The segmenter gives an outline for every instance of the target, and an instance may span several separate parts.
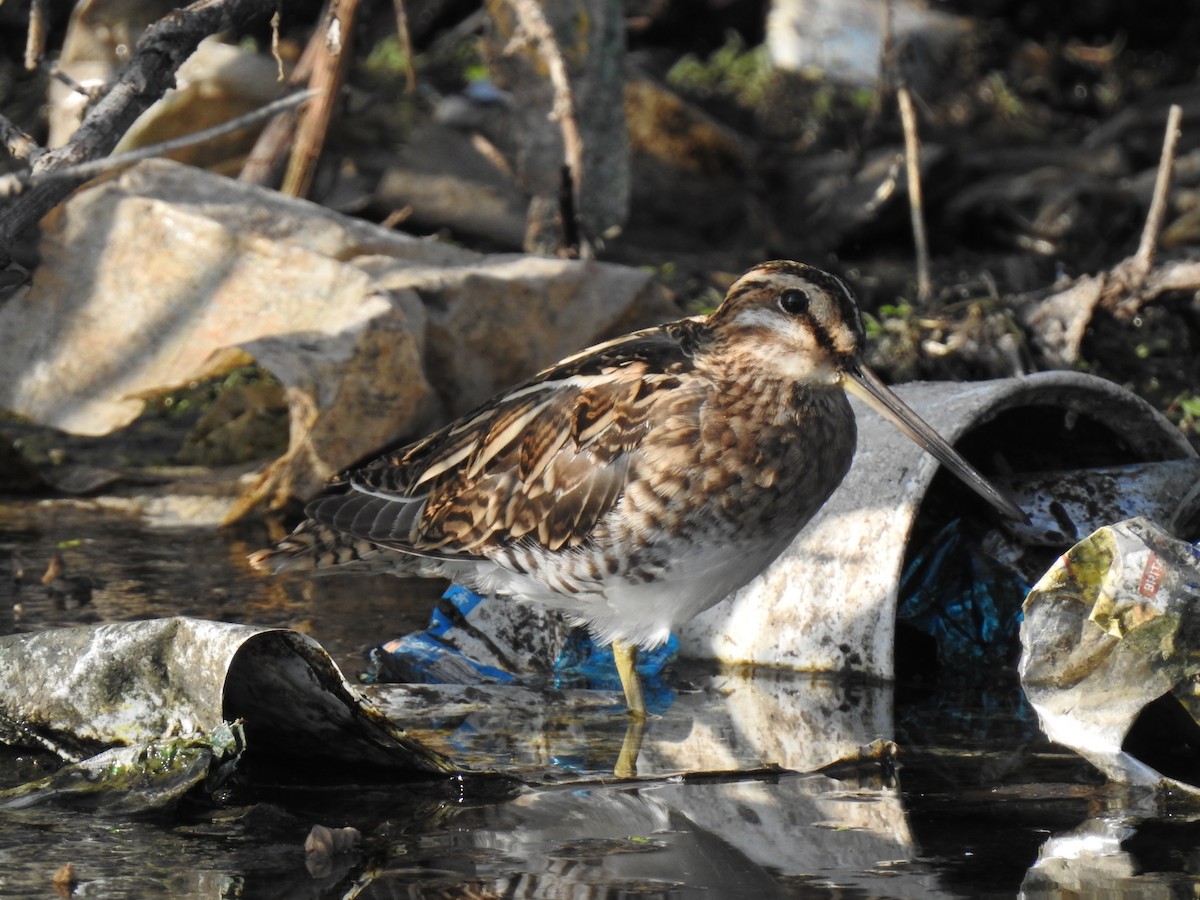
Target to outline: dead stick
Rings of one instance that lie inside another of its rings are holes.
[[[283,83],[286,79],[286,73],[280,47],[280,28],[282,23],[280,11],[277,8],[270,21],[271,35],[271,53],[277,67],[277,80]]]
[[[104,85],[97,83],[90,86],[81,83],[73,77],[58,64],[48,66],[49,77],[59,82],[69,90],[87,99],[89,104],[98,99],[104,92]]]
[[[904,136],[909,201],[917,266],[917,286],[918,300],[926,302],[932,294],[929,250],[924,221],[919,152],[919,142],[915,112],[910,91],[902,85],[896,89]]]
[[[187,7],[170,12],[147,30],[138,43],[132,58],[100,101],[91,107],[68,144],[42,154],[33,165],[34,174],[56,170],[109,153],[138,116],[173,85],[177,69],[204,37],[222,31],[237,30],[258,18],[267,19],[275,6],[274,0],[199,0]],[[10,259],[10,249],[20,236],[66,196],[75,186],[76,179],[56,181],[31,188],[16,200],[0,208],[0,266]]]
[[[36,70],[45,54],[47,9],[47,0],[32,0],[30,11],[24,62],[25,68],[30,71]]]
[[[311,188],[345,78],[351,56],[350,44],[358,1],[354,0],[332,0],[328,17],[322,21],[321,27],[324,40],[319,47],[310,86],[318,94],[300,118],[292,154],[280,189],[282,193],[297,197],[306,197]]]
[[[397,33],[405,59],[406,81],[406,93],[411,96],[415,93],[417,79],[411,34],[405,0],[394,0]]]
[[[315,91],[302,91],[273,102],[261,108],[216,126],[136,150],[33,175],[26,173],[16,173],[0,177],[0,200],[16,195],[29,187],[63,179],[69,180],[86,179],[151,158],[164,156],[175,151],[206,142],[240,130],[300,105],[314,96]]]
[[[31,136],[6,117],[0,114],[0,139],[9,153],[14,159],[30,163],[34,162],[41,155],[46,152]]]
[[[1130,282],[1129,289],[1134,292],[1139,290],[1152,269],[1167,209],[1168,199],[1174,172],[1177,146],[1179,141],[1182,112],[1180,105],[1172,105],[1169,110],[1165,134],[1151,202],[1138,247],[1129,267]]]
[[[555,96],[552,118],[558,120],[563,139],[565,160],[572,191],[572,208],[577,219],[582,209],[582,189],[584,176],[583,141],[576,114],[574,95],[571,85],[567,63],[553,30],[537,0],[508,0],[520,22],[519,31],[532,41],[546,66]],[[592,258],[594,254],[588,235],[579,226],[580,258]]]
[[[294,109],[279,115],[264,128],[247,157],[237,179],[247,183],[271,187],[277,186],[287,163],[288,152],[293,144],[299,117],[298,111]],[[298,87],[309,83],[320,47],[324,39],[323,35],[314,32],[287,80],[289,86]],[[318,21],[325,22],[330,12],[327,3]]]

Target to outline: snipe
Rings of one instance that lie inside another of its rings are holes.
[[[672,630],[753,579],[784,549],[842,481],[854,454],[857,427],[845,390],[861,397],[1008,517],[1025,517],[859,361],[865,337],[856,301],[843,281],[817,268],[776,260],[756,266],[736,281],[715,313],[640,331],[590,348],[539,373],[422,440],[345,473],[306,507],[308,518],[276,547],[252,555],[255,566],[273,571],[350,565],[449,579],[477,590],[554,607],[614,648],[630,714],[644,718],[644,701],[634,665],[637,649],[661,645]]]

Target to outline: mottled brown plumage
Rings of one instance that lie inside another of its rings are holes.
[[[557,607],[624,655],[623,678],[632,710],[641,703],[636,684],[630,685],[633,647],[656,647],[677,626],[746,583],[774,559],[837,487],[851,464],[857,429],[843,387],[854,387],[1000,507],[1007,503],[925,426],[857,363],[863,332],[857,307],[845,284],[825,272],[793,262],[777,261],[757,266],[734,283],[717,312],[634,333],[571,356],[418,442],[346,473],[306,508],[309,518],[275,548],[252,556],[255,565],[272,570],[349,565],[450,578],[473,588]]]

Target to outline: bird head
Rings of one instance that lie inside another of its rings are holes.
[[[772,261],[755,266],[731,285],[724,301],[708,321],[717,339],[737,353],[752,357],[755,371],[800,383],[838,385],[847,366],[854,364],[864,343],[862,320],[853,293],[839,278],[816,268],[792,261]]]
[[[865,339],[859,305],[847,285],[837,277],[814,267],[790,261],[772,261],[755,266],[732,284],[723,303],[708,321],[716,341],[745,362],[744,368],[804,385],[838,385],[864,402],[928,452],[968,486],[1006,516],[1018,522],[1029,522],[1024,512],[955,451],[953,447],[860,361]]]

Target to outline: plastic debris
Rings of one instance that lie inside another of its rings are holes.
[[[1018,668],[1023,688],[1047,736],[1077,752],[1114,781],[1200,799],[1200,788],[1168,777],[1130,752],[1125,742],[1137,719],[1161,698],[1173,696],[1196,721],[1200,706],[1193,687],[1200,667],[1200,555],[1196,546],[1176,539],[1143,517],[1099,529],[1065,553],[1032,589],[1025,602],[1021,636],[1023,654]]]
[[[1200,517],[1200,492],[1190,488],[1200,482],[1200,458],[1014,475],[996,480],[1029,516],[1029,524],[1006,523],[1004,532],[983,521],[953,519],[922,544],[910,558],[900,583],[897,621],[933,638],[940,668],[959,674],[1010,666],[1018,654],[1022,603],[1032,584],[1046,571],[1056,556],[1085,535],[1108,524],[1138,516],[1167,523],[1170,530],[1187,532]]]
[[[1064,548],[1103,526],[1140,516],[1159,522],[1175,533],[1186,533],[1200,515],[1200,493],[1194,489],[1200,482],[1200,459],[1189,458],[1115,466],[1035,473],[996,479],[1030,517],[1029,525],[1014,523],[1010,527],[1021,546]],[[1037,575],[1046,569],[1038,566]]]
[[[548,678],[549,663],[557,657],[569,636],[570,628],[558,615],[536,606],[511,603],[484,602],[485,598],[463,587],[451,586],[435,607],[427,629],[389,642],[372,651],[370,668],[363,679],[369,683],[486,684],[513,684],[523,677]]]
[[[539,685],[549,683],[559,689],[575,688],[620,691],[620,682],[610,647],[597,645],[583,629],[571,628],[558,615],[530,605],[492,601],[464,587],[451,585],[434,610],[428,628],[387,643],[371,651],[371,665],[363,680],[372,683],[390,683]],[[679,642],[675,637],[654,651],[639,653],[638,666],[649,707],[666,708],[675,694],[661,679],[664,669],[676,658]]]
[[[1122,850],[1122,845],[1137,832],[1127,816],[1113,815],[1089,819],[1069,833],[1049,837],[1041,848],[1037,860],[1027,873],[1021,887],[1021,896],[1025,898],[1060,898],[1066,896],[1122,896],[1127,889],[1134,896],[1146,882],[1138,883],[1138,864],[1131,854]]]
[[[874,85],[880,77],[886,54],[893,51],[898,59],[888,65],[898,65],[906,83],[926,92],[943,78],[933,61],[953,53],[955,47],[971,37],[973,26],[971,20],[913,0],[899,0],[884,13],[879,4],[870,0],[773,0],[767,20],[767,44],[772,62],[780,68],[796,71],[819,71],[823,78],[847,84]]]
[[[942,528],[911,561],[902,578],[897,620],[933,637],[936,646],[938,662],[948,668],[961,671],[981,661],[993,668],[1009,661],[1017,639],[1021,601],[1029,588],[1029,581],[1009,566],[990,556],[965,533],[964,523],[957,519]]]
[[[0,809],[18,809],[42,803],[53,803],[87,808],[109,814],[129,814],[170,807],[193,789],[201,789],[210,796],[231,774],[245,747],[244,731],[239,724],[222,723],[211,734],[162,739],[131,747],[117,747],[65,767],[45,778],[0,792]]]
[[[611,645],[598,645],[584,630],[578,629],[573,632],[553,666],[554,686],[559,689],[574,688],[620,692],[622,688]],[[640,676],[647,710],[657,715],[670,706],[676,693],[663,677],[666,668],[678,656],[679,640],[672,634],[667,643],[651,651],[639,651],[636,668]]]
[[[898,674],[897,610],[901,575],[926,536],[954,518],[967,516],[974,506],[939,476],[936,461],[879,417],[859,406],[856,410],[859,434],[855,461],[841,486],[771,566],[725,601],[705,611],[679,628],[683,658],[713,661],[727,668],[751,667],[846,674],[889,680]],[[1196,452],[1177,428],[1140,398],[1112,383],[1083,373],[1057,371],[995,381],[954,384],[943,382],[899,385],[896,392],[945,438],[979,462],[1017,473],[1047,470],[1070,460],[1073,466],[1118,464],[1125,461],[1195,459]],[[1057,544],[1017,558],[1030,584],[1075,540],[1061,536]],[[1137,515],[1159,517],[1154,509],[1138,508],[1097,521],[1096,527]],[[1006,562],[1004,543],[987,548],[989,555]],[[1183,496],[1190,484],[1174,487],[1174,498]],[[1079,519],[1079,535],[1087,534],[1086,519]]]
[[[409,737],[342,677],[334,662],[314,640],[298,633],[180,617],[55,630],[0,638],[0,742],[50,751],[72,765],[49,778],[0,794],[0,805],[26,805],[46,799],[67,800],[124,811],[170,805],[199,781],[211,782],[215,763],[236,762],[244,744],[259,760],[270,759],[273,775],[339,765],[356,774],[366,766],[402,773],[450,773],[458,769],[441,755]],[[224,729],[237,722],[233,738],[224,738]]]

